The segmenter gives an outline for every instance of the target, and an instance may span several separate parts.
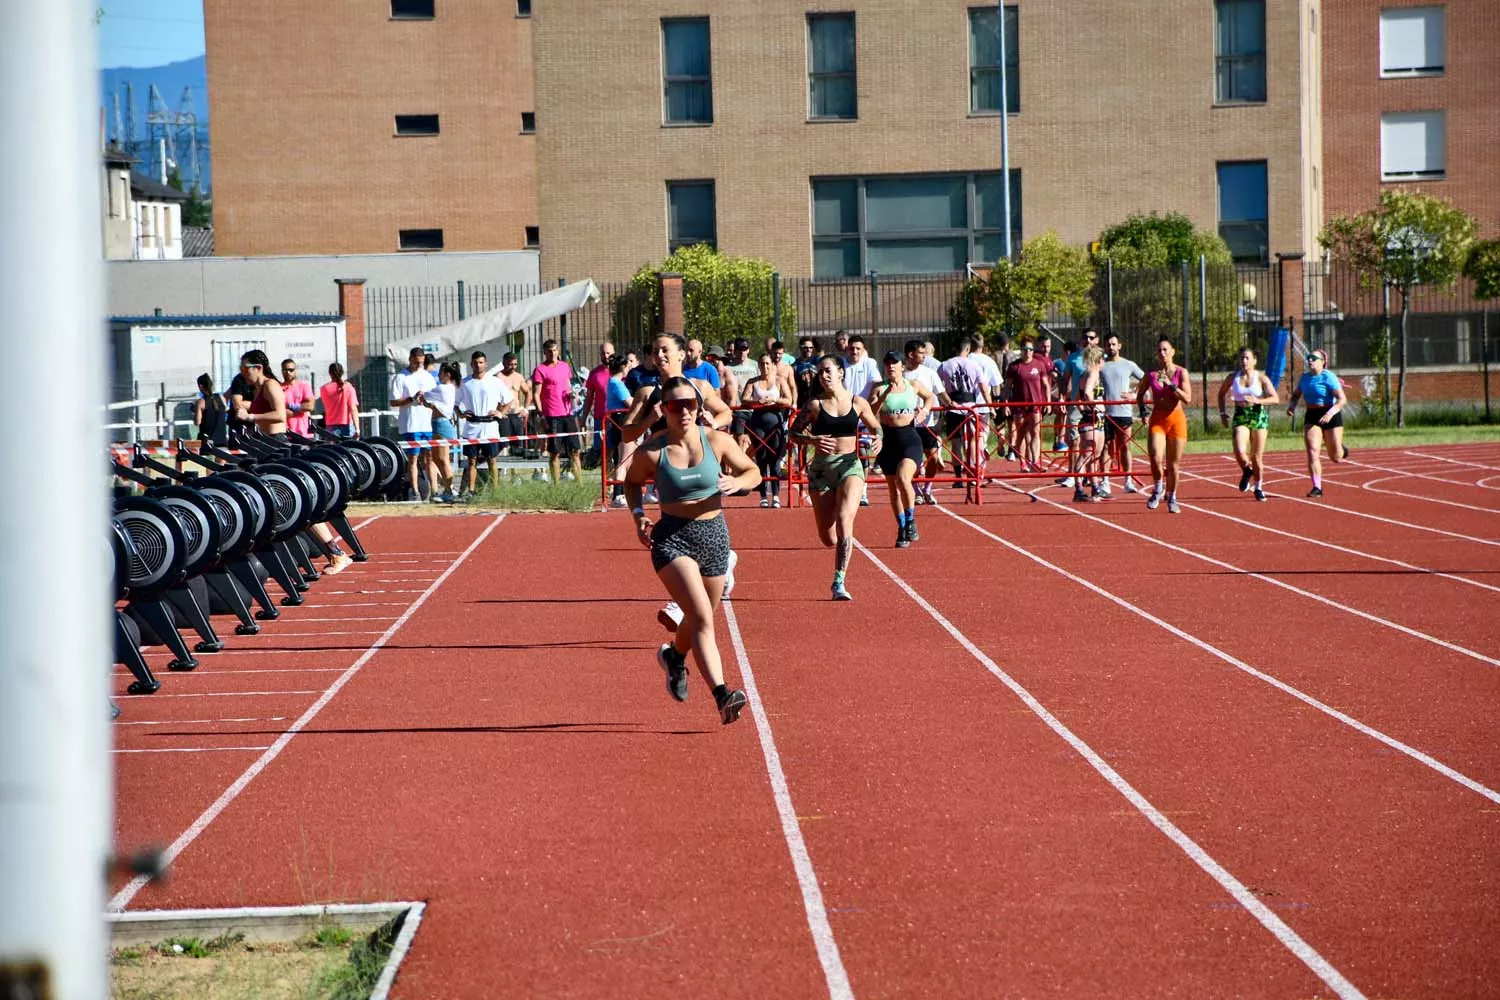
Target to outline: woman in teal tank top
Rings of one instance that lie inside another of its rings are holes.
[[[902,356],[893,351],[884,355],[883,366],[886,380],[876,387],[871,399],[871,406],[877,412],[882,428],[882,443],[878,464],[887,481],[892,509],[898,523],[897,547],[906,547],[919,539],[914,513],[915,497],[914,476],[925,455],[917,428],[923,422],[934,401],[933,393],[924,385],[905,379]]]
[[[726,686],[714,628],[715,612],[721,600],[729,566],[730,538],[722,511],[722,496],[754,489],[762,481],[760,471],[729,434],[699,425],[703,397],[690,380],[676,375],[661,384],[661,408],[666,430],[644,442],[634,453],[624,485],[640,542],[650,548],[653,568],[684,616],[671,643],[662,643],[656,659],[666,673],[668,690],[677,701],[686,701],[689,691],[685,658],[691,650],[702,676],[710,684],[723,725],[736,721],[747,700],[744,693]],[[661,519],[653,524],[643,508],[642,494],[645,484],[654,480],[661,507]]]

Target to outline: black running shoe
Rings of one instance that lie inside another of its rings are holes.
[[[904,525],[898,528],[898,535],[895,543],[895,547],[900,548],[906,548],[911,544],[907,528]]]
[[[1323,497],[1323,492],[1320,487],[1313,487],[1306,495],[1310,498]]]
[[[1352,452],[1347,446],[1344,446],[1342,450],[1342,460],[1347,460],[1350,456]]]
[[[1263,488],[1257,486],[1254,491],[1254,496],[1257,501],[1267,501],[1267,496]]]
[[[915,520],[914,515],[909,522],[907,528],[907,537],[910,542],[918,541],[920,537]]]
[[[1249,468],[1243,469],[1238,488],[1239,492],[1243,493],[1248,490],[1253,478],[1253,470]]]
[[[678,653],[671,644],[662,644],[657,651],[657,661],[666,673],[668,690],[674,699],[680,702],[685,702],[689,696],[688,676],[685,656]]]
[[[747,696],[741,690],[728,690],[722,699],[718,699],[718,708],[722,724],[727,725],[737,721],[740,713],[747,703]]]

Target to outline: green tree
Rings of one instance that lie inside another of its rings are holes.
[[[1398,342],[1397,427],[1404,427],[1404,393],[1406,381],[1410,292],[1418,284],[1451,290],[1470,255],[1476,231],[1475,220],[1442,198],[1396,188],[1382,192],[1375,209],[1352,216],[1339,216],[1326,222],[1318,241],[1328,252],[1353,270],[1362,286],[1369,288],[1388,286],[1400,294],[1401,316]]]
[[[1093,313],[1090,293],[1094,280],[1093,268],[1084,249],[1067,246],[1054,232],[1048,231],[1025,242],[1014,260],[999,260],[987,277],[968,280],[949,312],[950,326],[958,334],[981,333],[991,343],[996,334],[1033,335],[1054,308],[1072,317],[1079,324],[1087,323]]]
[[[1188,272],[1187,317],[1190,329],[1200,329],[1191,285],[1203,260],[1208,284],[1207,343],[1181,361],[1190,366],[1202,363],[1205,352],[1211,364],[1222,363],[1242,345],[1244,333],[1238,311],[1240,286],[1229,247],[1216,232],[1196,228],[1191,219],[1181,213],[1133,215],[1105,229],[1099,236],[1096,266],[1113,270],[1113,301],[1116,314],[1128,317],[1136,330],[1154,336],[1178,336],[1184,324],[1184,265]],[[1096,312],[1107,310],[1108,282],[1096,284]]]
[[[678,249],[658,265],[645,265],[634,274],[627,290],[614,303],[614,336],[629,344],[642,341],[660,325],[660,306],[657,273],[665,272],[684,275],[684,318],[687,335],[709,343],[725,343],[742,336],[756,345],[775,332],[772,265],[759,259],[726,257],[704,244]],[[795,337],[798,329],[797,311],[786,286],[781,286],[781,338]]]
[[[1464,267],[1464,275],[1475,282],[1475,297],[1484,300],[1500,298],[1500,239],[1490,239],[1476,242],[1472,247]]]
[[[179,170],[175,166],[170,169],[167,178],[167,185],[189,195],[181,210],[181,220],[183,226],[210,228],[212,224],[212,201],[203,197],[197,183],[190,191],[185,188]]]

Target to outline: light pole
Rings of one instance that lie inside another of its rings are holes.
[[[1013,257],[1012,234],[1012,215],[1008,121],[1008,69],[1006,55],[1005,0],[997,2],[1001,91],[1001,145],[1002,167],[1002,200],[1004,216],[1004,245],[1006,259],[1010,261]]]

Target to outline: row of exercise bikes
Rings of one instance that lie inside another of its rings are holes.
[[[256,635],[285,608],[301,605],[310,586],[322,577],[315,563],[332,558],[334,531],[355,563],[369,559],[344,511],[353,500],[400,499],[406,460],[398,442],[385,438],[339,439],[318,430],[318,439],[289,435],[276,439],[254,430],[236,435],[224,448],[205,442],[176,441],[167,451],[174,461],[164,462],[140,445],[112,456],[114,507],[111,532],[116,605],[114,639],[115,664],[124,665],[134,677],[127,690],[130,695],[150,695],[162,686],[144,658],[142,647],[165,646],[170,653],[169,671],[190,671],[200,666],[196,655],[217,653],[225,647],[212,621],[217,616],[234,619],[234,635]],[[269,586],[283,592],[274,601]]]

